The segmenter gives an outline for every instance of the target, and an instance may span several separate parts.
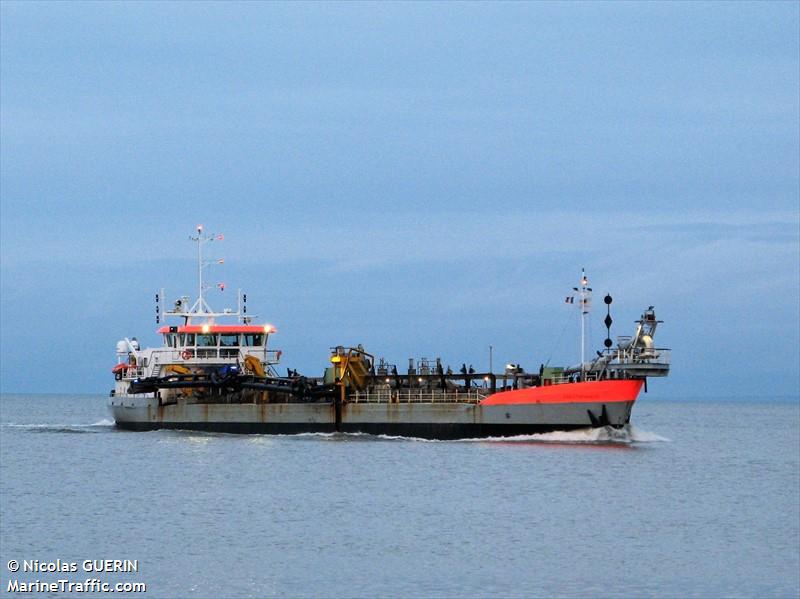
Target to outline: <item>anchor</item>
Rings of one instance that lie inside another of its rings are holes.
[[[603,404],[601,413],[599,417],[595,416],[595,415],[591,410],[587,409],[587,413],[591,421],[592,427],[596,428],[609,426],[611,425],[608,416],[605,403]]]

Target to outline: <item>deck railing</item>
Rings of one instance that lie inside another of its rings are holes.
[[[126,380],[131,380],[142,377],[146,376],[146,368],[142,367],[129,367],[123,371],[122,377]]]
[[[664,364],[670,364],[671,358],[671,350],[667,348],[640,348],[617,349],[611,351],[616,362],[624,364],[639,363]]]
[[[267,363],[267,368],[271,371],[271,365],[279,363],[279,350],[266,350],[266,356],[263,349],[253,348],[227,347],[198,347],[196,348],[160,348],[139,354],[139,365],[124,370],[123,379],[130,380],[150,376],[156,367],[168,364],[177,364],[189,366],[200,366],[221,360],[233,364],[243,364],[246,355],[253,355]],[[188,358],[184,358],[184,351],[192,352]]]
[[[569,376],[559,376],[549,379],[552,385],[571,383],[577,382],[580,378],[576,375]],[[581,380],[585,382],[592,382],[601,380],[601,373],[597,372],[586,372]]]
[[[180,349],[172,348],[154,349],[150,355],[151,364],[163,364],[178,363],[195,364],[213,360],[237,360],[242,363],[246,355],[253,355],[271,364],[279,363],[279,350],[266,350],[254,348],[222,347],[198,347]],[[185,351],[190,352],[190,356],[186,358],[182,357]]]
[[[461,392],[417,389],[394,390],[390,389],[380,389],[369,391],[355,391],[349,396],[349,401],[355,403],[477,403],[486,398],[487,394],[478,390],[473,390]]]

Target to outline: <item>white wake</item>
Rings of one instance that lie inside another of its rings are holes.
[[[68,424],[50,423],[3,423],[3,427],[26,430],[37,432],[100,432],[115,427],[115,421],[108,419],[103,419],[93,423],[72,423]]]
[[[601,444],[618,443],[623,444],[669,442],[671,440],[654,432],[644,431],[629,424],[619,428],[607,427],[578,429],[569,431],[560,431],[503,437],[467,438],[463,439],[446,441],[384,435],[378,435],[378,438],[389,440],[410,440],[428,442],[467,442],[484,443],[488,442],[509,443],[535,443],[568,444]]]

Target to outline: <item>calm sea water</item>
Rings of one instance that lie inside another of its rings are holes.
[[[437,442],[357,436],[241,436],[176,432],[123,433],[113,427],[100,396],[5,396],[0,397],[0,583],[5,594],[9,578],[25,581],[64,579],[145,582],[148,597],[531,597],[542,596],[797,597],[800,592],[800,409],[797,402],[678,402],[642,398],[634,411],[635,427],[625,433],[578,432],[489,441]],[[78,562],[88,559],[136,559],[139,572],[110,574],[9,573],[9,559]]]

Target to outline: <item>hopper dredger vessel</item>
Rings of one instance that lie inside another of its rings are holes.
[[[162,346],[141,349],[135,337],[118,342],[115,384],[107,403],[118,427],[131,430],[180,429],[236,433],[291,434],[311,432],[349,432],[440,439],[496,437],[603,426],[622,427],[630,421],[632,408],[648,378],[668,375],[670,350],[656,347],[653,340],[658,324],[652,305],[640,316],[633,336],[610,340],[610,295],[605,295],[607,336],[604,350],[588,361],[584,358],[586,316],[590,310],[592,290],[584,273],[566,302],[578,305],[581,328],[581,363],[570,367],[541,366],[532,374],[516,364],[507,364],[502,373],[476,371],[464,364],[455,372],[439,359],[411,359],[402,374],[395,365],[376,358],[362,347],[333,347],[323,377],[306,377],[289,368],[285,377],[277,372],[282,352],[267,347],[275,328],[247,314],[246,296],[239,292],[237,310],[212,311],[204,296],[203,268],[214,262],[203,261],[203,245],[223,236],[206,235],[200,225],[191,239],[197,243],[199,294],[193,305],[185,295],[165,310],[163,289],[156,296],[156,320],[177,318],[178,324],[165,324],[158,329]]]

